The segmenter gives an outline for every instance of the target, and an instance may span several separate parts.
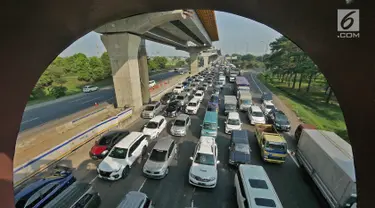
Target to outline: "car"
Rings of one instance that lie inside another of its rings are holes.
[[[207,111],[217,112],[218,114],[219,110],[219,105],[215,103],[209,102],[208,102],[206,110]]]
[[[241,130],[242,128],[242,123],[240,119],[239,113],[237,112],[229,112],[226,119],[225,124],[225,133],[230,134],[234,130]]]
[[[104,134],[100,139],[96,141],[94,145],[90,150],[89,154],[91,158],[95,160],[98,159],[102,159],[105,157],[115,144],[116,144],[129,134],[130,132],[126,130],[115,130]]]
[[[202,86],[204,89],[205,92],[208,88],[208,84],[207,83],[203,83]]]
[[[154,208],[154,204],[155,205],[149,197],[145,194],[141,192],[137,191],[129,191],[121,201],[116,208],[132,208],[136,207],[143,208]]]
[[[195,98],[199,99],[200,103],[203,99],[204,97],[204,91],[200,90],[199,90],[195,92],[194,97]]]
[[[180,102],[182,106],[186,105],[189,101],[189,95],[188,97],[187,93],[184,92],[180,94],[176,97],[176,100],[180,101]]]
[[[189,86],[189,82],[185,81],[183,82],[182,83],[182,84],[184,88],[184,89]]]
[[[87,85],[83,87],[82,91],[85,93],[93,92],[99,90],[99,87],[92,85]]]
[[[200,99],[194,97],[194,98],[190,100],[185,109],[185,113],[190,114],[197,114],[198,111],[200,106]]]
[[[229,164],[237,167],[241,164],[250,164],[251,162],[251,149],[249,141],[248,131],[246,130],[234,130],[232,133],[229,146]]]
[[[211,95],[209,102],[211,102],[211,103],[219,105],[220,99],[218,95],[212,94],[214,95]]]
[[[143,134],[150,138],[151,140],[156,139],[159,135],[165,128],[167,124],[167,122],[164,116],[159,115],[153,118],[145,124],[143,130],[142,129]]]
[[[38,207],[43,207],[57,196],[61,192],[67,188],[77,180],[73,175],[71,169],[63,166],[57,165],[53,170],[52,175],[38,179],[35,181],[15,191],[15,197],[14,195],[15,205],[16,208],[33,207],[37,208]]]
[[[158,101],[153,101],[149,104],[147,104],[142,112],[142,114],[141,114],[143,118],[152,118],[156,116],[156,115],[162,111],[162,106],[160,102]]]
[[[207,136],[201,136],[197,144],[193,155],[190,159],[192,162],[189,172],[189,183],[195,186],[206,188],[215,188],[217,183],[218,176],[217,165],[220,163],[218,159],[218,148],[216,143],[215,138]]]
[[[210,79],[207,81],[207,85],[210,87],[212,87],[213,84],[212,79]]]
[[[147,177],[156,179],[160,179],[165,177],[169,172],[169,167],[173,161],[174,160],[176,159],[177,153],[177,145],[175,141],[171,138],[170,137],[166,137],[157,141],[143,167],[143,174]]]
[[[180,101],[176,100],[174,100],[168,104],[164,112],[164,116],[169,117],[175,117],[183,110],[183,106],[182,106]]]
[[[173,136],[185,136],[189,127],[191,124],[191,120],[189,116],[185,114],[180,114],[172,123],[171,127],[170,132]]]
[[[198,87],[197,90],[200,91],[204,91],[202,92],[206,91],[206,87],[205,87],[202,85]]]
[[[199,76],[198,79],[199,81],[203,82],[204,81],[204,77],[203,76]]]
[[[274,104],[270,101],[264,101],[261,106],[261,108],[264,114],[267,115],[271,110],[275,109],[275,108]]]
[[[192,88],[188,87],[186,88],[185,88],[183,92],[184,92],[189,96],[193,95],[194,91]]]
[[[161,97],[160,101],[161,103],[161,104],[165,105],[169,103],[176,98],[177,94],[173,92],[169,92],[165,94]]]
[[[184,88],[183,85],[179,84],[178,85],[177,84],[173,90],[173,92],[178,93],[178,94],[182,92]]]
[[[196,91],[198,86],[197,84],[193,82],[190,86],[190,88],[194,91]]]
[[[114,146],[110,152],[101,162],[97,167],[98,177],[102,179],[113,181],[126,178],[129,173],[132,166],[137,159],[141,156],[146,154],[147,149],[148,145],[147,136],[140,132],[131,132],[131,133]]]
[[[154,87],[156,85],[156,81],[154,80],[149,80],[149,88]]]
[[[218,96],[219,95],[221,90],[221,86],[216,84],[214,87],[214,94]]]
[[[272,101],[272,93],[267,92],[263,92],[261,96],[261,102],[268,101]]]
[[[260,107],[256,105],[252,105],[248,110],[248,118],[250,122],[251,125],[260,124],[265,124],[266,122],[265,116],[264,116],[263,112]]]
[[[289,121],[286,115],[282,111],[275,109],[273,110],[272,110],[267,114],[266,119],[268,124],[273,124],[276,129],[280,131],[284,131],[289,132],[291,128],[290,122]]]

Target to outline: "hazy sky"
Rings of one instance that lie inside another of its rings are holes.
[[[216,12],[217,23],[219,34],[219,41],[214,42],[214,46],[221,49],[223,54],[227,54],[238,53],[243,54],[247,52],[256,55],[264,54],[267,45],[276,38],[280,36],[280,34],[274,30],[262,24],[233,14],[222,12]],[[101,55],[105,50],[105,48],[101,41],[98,33],[91,32],[86,35],[74,43],[59,55],[62,56],[68,56],[80,52],[85,54],[88,56],[94,56]],[[163,56],[188,56],[188,53],[182,51],[178,51],[171,47],[150,41],[146,41],[147,53],[152,56],[158,55]]]

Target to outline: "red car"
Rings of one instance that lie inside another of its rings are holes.
[[[95,144],[91,149],[89,153],[90,157],[93,159],[103,159],[108,153],[115,144],[116,144],[129,134],[129,131],[123,130],[114,130],[116,131],[111,131],[103,135],[99,140],[95,142]]]

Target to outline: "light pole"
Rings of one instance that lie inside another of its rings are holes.
[[[260,41],[260,42],[265,44],[265,49],[264,53],[262,57],[262,61],[265,66],[264,60],[264,57],[266,54],[268,50],[268,44],[264,41]]]

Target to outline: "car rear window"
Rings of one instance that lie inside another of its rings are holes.
[[[264,198],[254,198],[256,205],[266,207],[276,207],[276,205],[274,201],[275,200]]]

